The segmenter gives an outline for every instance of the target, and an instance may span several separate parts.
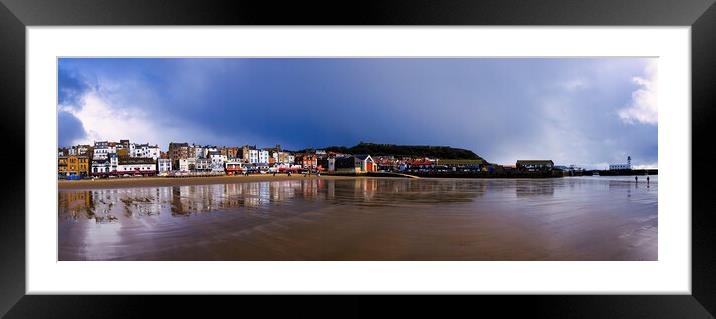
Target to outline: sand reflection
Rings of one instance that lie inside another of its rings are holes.
[[[531,179],[390,179],[362,178],[338,180],[294,180],[163,187],[59,191],[59,260],[97,260],[112,259],[135,260],[657,260],[657,179],[653,177],[648,187],[623,179],[595,178]]]

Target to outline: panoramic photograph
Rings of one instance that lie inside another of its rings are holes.
[[[57,219],[58,261],[124,260],[174,261],[658,261],[658,58],[610,57],[578,58],[432,58],[410,57],[372,58],[236,58],[59,58],[57,73]]]

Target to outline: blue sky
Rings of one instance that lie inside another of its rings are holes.
[[[539,58],[517,59],[455,58],[340,58],[192,59],[128,58],[124,59],[64,58],[59,60],[58,81],[58,134],[60,146],[128,138],[136,142],[158,144],[164,151],[170,141],[218,145],[256,144],[261,147],[279,144],[288,149],[337,145],[352,146],[360,141],[418,145],[443,145],[470,149],[491,162],[506,164],[522,159],[552,159],[559,164],[573,164],[598,168],[610,163],[624,162],[627,155],[631,155],[635,164],[652,167],[658,165],[657,150],[656,59],[626,58]]]

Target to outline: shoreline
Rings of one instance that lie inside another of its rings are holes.
[[[58,180],[57,185],[59,190],[96,189],[119,188],[148,187],[183,186],[196,185],[223,184],[252,182],[275,181],[327,179],[333,180],[342,179],[353,179],[357,176],[339,176],[321,175],[320,177],[313,175],[304,177],[301,173],[290,176],[284,175],[278,175],[274,176],[267,174],[265,175],[234,176],[184,177],[180,178],[162,177],[135,177],[108,179],[86,180]]]
[[[304,177],[301,173],[290,176],[283,174],[273,176],[269,174],[263,175],[234,175],[190,177],[173,178],[171,177],[133,177],[109,179],[85,180],[57,180],[58,191],[63,190],[101,189],[124,188],[158,187],[179,186],[204,185],[261,182],[270,181],[305,180],[316,180],[320,179],[331,180],[366,178],[392,179],[397,178],[404,179],[409,177],[403,176],[355,175],[335,175],[327,174],[319,176],[313,175]],[[432,177],[420,177],[424,179],[486,179],[541,179],[562,178],[564,177],[527,177],[513,176],[509,177],[505,176],[495,177],[462,176],[458,177],[454,176]]]

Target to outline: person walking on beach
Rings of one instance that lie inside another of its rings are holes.
[[[638,176],[635,176],[635,183],[638,183]]]
[[[648,176],[645,178],[647,179],[647,183],[651,182],[650,181],[650,177]]]

